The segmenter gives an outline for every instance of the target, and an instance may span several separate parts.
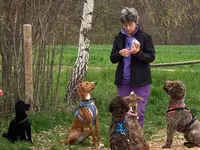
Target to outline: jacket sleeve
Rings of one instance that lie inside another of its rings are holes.
[[[110,56],[110,61],[113,63],[117,63],[123,60],[123,56],[122,56],[119,54],[120,48],[119,49],[117,42],[118,44],[117,39],[116,37],[115,40],[114,39],[112,50]]]
[[[144,43],[143,48],[143,50],[140,50],[138,53],[134,54],[135,57],[141,61],[145,63],[150,63],[154,61],[155,59],[155,51],[154,46],[152,40],[153,39],[149,36],[148,35],[144,42],[143,45]]]

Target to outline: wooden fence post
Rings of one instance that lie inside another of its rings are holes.
[[[33,91],[33,87],[32,70],[32,26],[29,24],[24,24],[23,26],[23,30],[24,50],[24,58],[25,74],[25,101],[31,105],[31,109],[30,110],[32,113],[34,110]]]

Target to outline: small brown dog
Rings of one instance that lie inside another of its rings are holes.
[[[131,141],[134,148],[132,149],[135,150],[149,150],[150,148],[144,136],[143,131],[140,126],[138,120],[138,112],[137,114],[138,108],[137,110],[138,106],[137,105],[138,101],[143,100],[142,98],[137,96],[134,92],[131,92],[128,98],[127,96],[128,101],[129,99],[129,105],[130,109],[127,114],[126,117],[127,123],[128,121],[130,135]]]
[[[173,140],[174,134],[177,131],[183,133],[186,140],[188,141],[183,144],[189,148],[196,146],[200,146],[200,124],[198,120],[194,117],[190,110],[186,108],[186,106],[184,102],[186,91],[186,89],[183,83],[184,82],[178,81],[180,80],[176,80],[174,81],[166,81],[163,88],[164,88],[165,92],[169,95],[170,99],[168,110],[166,115],[167,131],[167,137],[165,145],[161,148],[170,148],[172,144]]]
[[[95,148],[99,148],[101,140],[100,136],[99,123],[99,117],[98,110],[94,103],[94,102],[91,98],[91,91],[95,88],[97,84],[96,82],[91,82],[85,81],[83,82],[78,84],[77,86],[77,90],[79,97],[80,95],[81,100],[79,108],[77,109],[75,113],[75,117],[72,123],[71,129],[70,129],[68,138],[60,141],[60,143],[64,144],[68,143],[70,144],[74,144],[82,141],[88,137],[88,136],[92,136]],[[95,132],[93,129],[93,125],[95,125]],[[95,135],[96,133],[97,137]]]

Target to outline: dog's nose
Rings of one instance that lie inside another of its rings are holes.
[[[97,82],[94,83],[97,85]]]

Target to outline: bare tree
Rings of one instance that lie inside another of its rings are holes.
[[[198,29],[198,21],[200,21],[200,4],[198,0],[192,0],[194,1],[189,1],[189,8],[187,12],[186,12],[188,16],[188,19],[185,20],[185,24],[188,25],[189,30],[190,28],[189,33],[189,43],[192,44],[196,44],[198,43],[197,39],[198,35],[197,29],[198,31],[197,27]]]
[[[173,42],[171,39],[171,35],[172,29],[176,28],[176,27],[181,25],[187,20],[190,18],[198,17],[197,16],[197,15],[186,13],[192,7],[190,6],[194,6],[194,5],[199,8],[199,1],[197,0],[190,1],[182,0],[170,1],[162,0],[158,1],[152,0],[140,0],[141,3],[147,7],[146,12],[149,17],[151,20],[157,27],[159,31],[160,35],[157,35],[163,39],[163,44],[173,44]]]
[[[60,60],[58,74],[54,71],[55,63],[55,57],[60,54],[60,59],[62,58],[64,46],[68,41],[65,40],[69,38],[75,39],[72,30],[78,28],[78,24],[73,20],[75,15],[79,10],[80,7],[78,2],[73,0],[59,0],[55,1],[51,0],[42,1],[38,0],[29,0],[31,1],[23,0],[2,0],[0,3],[0,47],[2,74],[2,88],[5,92],[1,105],[5,110],[0,110],[0,115],[4,115],[11,114],[13,107],[13,105],[17,99],[19,97],[24,99],[24,68],[22,31],[23,24],[32,24],[33,48],[33,76],[34,94],[33,98],[35,102],[37,110],[35,111],[42,111],[51,110],[48,108],[55,108],[59,98],[59,82],[62,59]],[[58,48],[57,44],[62,44],[62,48]],[[53,80],[56,73],[58,80]]]
[[[14,0],[9,1],[3,0],[1,1],[0,10],[1,17],[0,22],[0,51],[2,58],[2,79],[3,83],[2,83],[5,94],[4,98],[7,100],[4,104],[7,109],[8,113],[11,112],[12,108],[12,104],[14,103],[14,99],[17,99],[19,95],[20,91],[24,90],[24,86],[19,84],[22,76],[19,75],[20,71],[21,70],[23,66],[21,64],[22,60],[22,50],[20,47],[20,43],[22,42],[21,37],[22,36],[21,31],[22,27],[19,23],[19,22],[23,22],[22,18],[19,14],[23,13],[23,10],[19,10],[22,4],[19,0],[12,1]]]
[[[72,105],[77,103],[77,99],[76,88],[77,83],[80,82],[85,79],[85,77],[87,72],[87,68],[89,56],[89,52],[90,42],[88,35],[89,30],[90,32],[92,22],[93,10],[94,4],[94,0],[85,0],[84,2],[82,19],[81,24],[79,36],[79,47],[78,54],[74,68],[71,78],[71,79],[67,88],[66,95],[66,99],[68,104],[72,104]]]

